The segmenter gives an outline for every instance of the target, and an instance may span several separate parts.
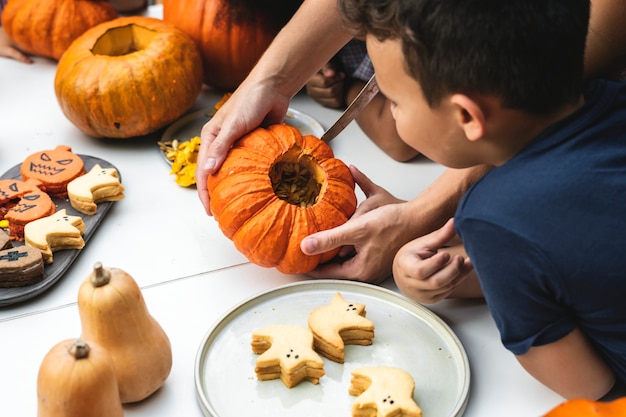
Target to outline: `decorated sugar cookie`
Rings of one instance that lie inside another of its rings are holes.
[[[124,198],[124,188],[120,182],[117,170],[113,168],[103,168],[96,163],[89,172],[71,181],[67,186],[68,196],[72,207],[79,212],[89,215],[97,214],[97,204],[106,201],[116,201]]]
[[[315,309],[309,314],[308,323],[309,327],[313,333],[317,351],[329,359],[339,363],[344,362],[346,344],[363,345],[371,345],[374,337],[374,323],[366,318],[366,312],[365,305],[346,301],[340,293],[336,293],[329,304]]]
[[[0,287],[6,288],[30,285],[40,282],[44,276],[44,264],[40,250],[26,246],[19,247],[0,250]]]
[[[386,417],[400,416],[409,417],[422,417],[422,411],[413,398],[415,384],[411,375],[403,369],[392,367],[378,366],[380,367],[362,367],[352,371],[352,378],[349,393],[357,397],[353,404],[352,417],[367,417],[371,416]]]
[[[11,240],[21,241],[24,240],[24,226],[30,222],[47,216],[55,212],[56,208],[54,203],[47,193],[43,192],[39,187],[41,185],[39,181],[35,180],[22,181],[14,179],[5,179],[0,181],[0,219],[6,219],[9,223],[9,234]]]
[[[306,379],[317,385],[319,378],[325,375],[324,362],[313,349],[313,335],[307,327],[288,325],[270,325],[253,332],[251,346],[254,353],[260,354],[256,361],[255,372],[259,380],[281,379],[285,386],[291,388]]]
[[[65,249],[82,249],[84,246],[83,234],[85,229],[85,224],[80,216],[72,216],[67,214],[65,209],[62,209],[52,215],[32,222],[26,225],[24,232],[26,245],[39,249],[43,256],[45,263],[49,264],[53,262],[53,252]]]
[[[24,181],[32,178],[40,181],[43,185],[44,191],[53,197],[62,198],[67,197],[67,185],[69,182],[85,173],[84,162],[77,154],[73,153],[70,147],[61,145],[54,149],[37,152],[28,156],[22,163],[20,167],[20,173]]]

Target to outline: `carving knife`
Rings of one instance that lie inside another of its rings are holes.
[[[326,142],[328,142],[335,138],[350,122],[355,119],[358,115],[379,91],[379,90],[374,73],[370,79],[356,97],[333,125],[323,133],[320,139]]]

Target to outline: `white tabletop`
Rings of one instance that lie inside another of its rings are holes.
[[[31,416],[36,414],[36,378],[43,356],[59,341],[80,335],[80,328],[76,300],[79,285],[90,273],[96,261],[123,269],[132,275],[141,287],[149,310],[168,334],[173,348],[173,368],[163,388],[141,403],[124,406],[125,416],[171,416],[202,417],[203,413],[197,402],[194,382],[195,358],[203,338],[212,324],[243,300],[281,285],[307,280],[305,276],[289,276],[250,264],[221,233],[213,218],[206,216],[194,190],[177,186],[156,143],[162,131],[137,139],[94,139],[83,134],[66,119],[56,102],[53,87],[56,62],[36,57],[32,66],[0,58],[0,175],[32,153],[62,145],[69,145],[74,152],[98,157],[112,163],[119,169],[126,192],[125,199],[115,203],[92,238],[60,281],[43,294],[28,301],[0,308],[0,403],[6,416]],[[469,401],[464,415],[469,417],[506,416],[539,416],[563,400],[529,377],[500,343],[497,331],[483,301],[445,301],[430,308],[450,326],[462,342],[470,361],[471,381]],[[408,163],[394,162],[369,141],[354,122],[331,143],[337,157],[358,167],[377,183],[401,198],[410,199],[426,187],[444,170],[437,164],[421,159]],[[340,112],[321,107],[307,97],[299,94],[293,101],[292,107],[311,116],[327,128],[338,116]],[[221,95],[205,87],[192,110],[209,108]],[[160,6],[151,6],[149,15],[160,17]],[[398,291],[392,280],[388,279],[382,286]]]

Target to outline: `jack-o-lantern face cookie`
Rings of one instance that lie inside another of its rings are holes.
[[[56,211],[56,207],[49,195],[38,188],[38,181],[33,180],[25,181],[10,179],[0,180],[0,216],[9,221],[9,233],[11,240],[23,241],[24,237],[24,226],[30,222],[52,214]]]
[[[354,396],[358,396],[353,403],[352,417],[367,417],[371,416],[388,417],[398,416],[413,417],[422,417],[422,411],[413,398],[415,385],[413,378],[409,373],[402,369],[393,367],[381,366],[377,367],[362,367],[352,371],[352,378],[349,393]]]
[[[20,166],[20,173],[24,181],[32,178],[40,181],[43,185],[44,191],[53,197],[64,198],[67,196],[67,185],[69,182],[85,173],[84,161],[67,146],[58,146],[54,149],[37,152],[27,157]]]
[[[361,345],[371,345],[374,337],[374,323],[365,317],[366,313],[365,305],[343,300],[341,293],[336,293],[329,304],[315,309],[309,313],[308,324],[314,336],[316,350],[324,356],[338,363],[344,363],[345,351],[344,347],[348,344]]]
[[[289,325],[270,325],[253,332],[251,345],[253,353],[260,354],[256,361],[255,372],[259,380],[271,380],[280,378],[286,387],[291,388],[306,379],[317,385],[320,378],[325,375],[324,362],[313,349],[313,336],[310,330],[305,327]]]

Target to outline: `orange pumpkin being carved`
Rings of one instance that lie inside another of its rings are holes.
[[[599,401],[594,401],[587,399],[573,399],[567,400],[558,405],[543,416],[546,417],[622,417],[626,416],[626,397],[622,397],[614,400],[605,402]]]
[[[163,0],[163,19],[173,24],[189,35],[197,44],[203,57],[204,71],[204,83],[225,91],[232,91],[241,83],[281,28],[286,23],[301,4],[301,0]]]
[[[55,78],[55,92],[64,115],[86,134],[97,137],[124,138],[148,134],[170,123],[179,117],[193,105],[202,87],[202,62],[196,45],[187,35],[172,25],[152,17],[130,16],[115,19],[93,27],[75,40],[59,62]]]
[[[100,23],[111,20],[117,17],[117,13],[114,7],[105,0],[10,0],[2,11],[2,25],[9,38],[25,52],[58,60],[74,40],[88,29]]]
[[[213,214],[223,232],[251,262],[266,267],[276,267],[280,272],[292,274],[309,272],[319,264],[327,261],[336,255],[338,250],[315,256],[307,256],[300,250],[300,242],[307,235],[341,225],[355,212],[357,200],[354,190],[355,183],[347,166],[333,155],[332,149],[324,142],[313,136],[304,136],[295,128],[282,123],[265,128],[258,128],[244,136],[234,144],[220,169],[207,180]]]

